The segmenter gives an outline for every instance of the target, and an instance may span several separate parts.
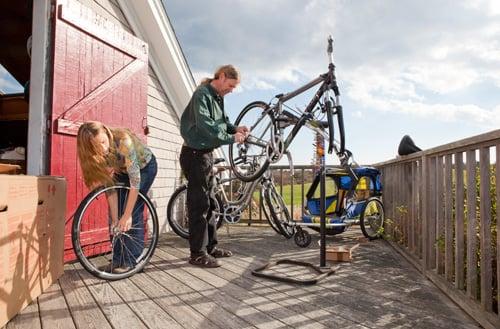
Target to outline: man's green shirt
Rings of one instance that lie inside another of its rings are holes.
[[[198,87],[193,94],[181,117],[180,128],[181,134],[186,145],[192,148],[201,150],[217,148],[222,145],[233,143],[234,139],[233,135],[236,131],[236,127],[230,123],[224,111],[224,100],[208,82]]]

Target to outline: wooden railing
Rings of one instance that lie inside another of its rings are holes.
[[[383,199],[387,219],[384,229],[385,238],[429,279],[485,328],[500,328],[499,302],[500,295],[500,222],[497,218],[496,207],[500,199],[500,176],[500,164],[500,129],[491,132],[373,165],[382,171]],[[290,174],[288,166],[271,166],[279,193],[290,186],[300,186],[299,191],[292,192],[288,204],[295,220],[301,219],[308,184],[314,170],[312,166],[295,166],[295,179],[289,179]],[[242,221],[249,223],[267,223],[261,207],[262,200],[262,196],[254,198],[253,211],[243,213]]]
[[[432,281],[485,328],[500,328],[500,320],[498,308],[500,280],[500,223],[495,209],[500,197],[500,174],[500,129],[491,132],[448,144],[374,165],[381,170],[384,191],[383,200],[387,218],[385,229],[386,239],[400,251]]]
[[[305,195],[307,194],[309,184],[311,183],[316,169],[311,165],[298,165],[293,167],[293,176],[289,166],[277,165],[271,165],[270,169],[273,175],[276,188],[279,193],[286,196],[286,203],[294,220],[301,220],[304,210]],[[262,209],[264,200],[259,186],[257,186],[253,200],[252,207],[248,207],[242,215],[241,222],[250,224],[258,224],[263,223],[268,224]],[[230,191],[234,191],[233,187]]]

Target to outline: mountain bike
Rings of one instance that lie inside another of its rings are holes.
[[[88,272],[99,278],[109,280],[117,280],[129,277],[143,269],[150,259],[157,245],[159,232],[158,217],[154,206],[148,197],[139,192],[138,199],[133,210],[133,216],[138,213],[142,213],[142,221],[134,225],[127,231],[123,232],[117,227],[117,223],[124,211],[130,187],[121,185],[106,187],[99,187],[90,192],[82,201],[75,212],[72,227],[72,242],[75,253],[79,261]],[[126,263],[126,268],[122,265]]]
[[[264,214],[270,225],[277,233],[289,238],[293,236],[294,232],[294,228],[286,224],[291,221],[291,215],[283,200],[282,196],[277,192],[275,184],[269,171],[265,173],[258,179],[251,182],[242,182],[235,177],[221,177],[224,167],[215,167],[209,178],[210,182],[210,203],[211,207],[210,220],[215,220],[217,228],[221,227],[223,223],[234,224],[240,222],[244,209],[252,207],[252,199],[255,191],[259,185],[264,199],[264,204],[263,206]],[[183,184],[176,189],[169,201],[167,208],[167,219],[173,231],[178,235],[187,239],[189,236],[189,222],[187,210],[187,185]],[[231,191],[230,184],[239,184],[234,195]],[[218,163],[224,161],[224,159],[216,159],[213,163]]]
[[[249,126],[250,133],[246,140],[243,144],[231,144],[229,148],[229,161],[235,176],[246,182],[255,180],[262,176],[271,163],[276,163],[286,154],[290,145],[301,128],[305,126],[323,135],[328,141],[328,153],[334,151],[339,158],[342,166],[348,167],[350,152],[345,149],[345,136],[342,107],[339,101],[340,94],[335,75],[335,66],[333,62],[333,40],[329,36],[327,51],[329,58],[328,71],[305,85],[289,93],[276,95],[269,104],[261,101],[252,102],[245,107],[235,121],[235,126]],[[307,106],[303,111],[293,109],[284,103],[312,88],[321,83],[319,88]],[[285,128],[293,126],[291,132],[285,137]],[[337,129],[339,134],[339,140],[336,140],[334,134]],[[326,121],[321,120],[326,116]]]

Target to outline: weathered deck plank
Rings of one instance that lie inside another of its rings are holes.
[[[306,290],[324,305],[334,304],[335,312],[341,306],[347,306],[341,316],[351,316],[369,327],[375,322],[377,327],[387,324],[391,326],[405,326],[411,324],[412,327],[432,328],[470,328],[471,320],[438,291],[432,290],[436,288],[426,280],[408,264],[396,254],[392,254],[383,241],[370,243],[356,251],[359,254],[351,264],[343,264],[335,276],[314,287],[306,287],[301,290]],[[255,247],[246,246],[241,252],[246,253],[250,252],[249,257],[258,254],[265,259],[267,255],[261,255],[269,251],[278,252],[280,247],[284,245],[293,248],[292,244],[282,243],[274,241],[275,246],[259,244]],[[358,264],[368,260],[372,264],[372,268],[366,267],[364,271]],[[317,252],[309,260],[319,262]],[[327,289],[338,293],[338,295],[328,295]],[[402,268],[408,268],[409,273],[402,274]],[[458,316],[453,313],[447,316],[451,309],[458,312]],[[363,310],[370,309],[367,318]],[[429,302],[436,303],[429,309]],[[340,236],[329,240],[341,240]],[[387,314],[390,314],[390,321],[387,320]]]
[[[214,323],[221,328],[255,328],[235,314],[227,310],[216,303],[206,296],[210,291],[202,293],[191,288],[186,282],[186,278],[177,279],[169,273],[170,269],[174,269],[179,267],[186,266],[186,262],[181,260],[173,264],[168,264],[161,259],[155,256],[151,263],[154,267],[156,271],[154,275],[162,287],[166,288],[169,293],[173,293],[175,296],[200,313],[206,318]]]
[[[52,285],[38,298],[39,302],[39,309],[42,328],[67,329],[71,329],[76,328],[73,322],[73,319],[65,301],[59,282]]]
[[[107,282],[95,279],[77,264],[66,266],[64,276],[35,302],[13,319],[5,328],[67,327],[86,328],[233,328],[454,328],[481,328],[428,281],[384,241],[364,242],[357,248],[352,263],[340,263],[335,274],[313,286],[301,286],[254,277],[251,273],[253,269],[271,260],[286,258],[301,260],[319,264],[318,234],[313,233],[313,242],[307,249],[297,248],[292,240],[286,240],[267,228],[232,226],[228,234],[225,229],[220,231],[220,244],[236,253],[233,257],[222,259],[223,266],[215,269],[201,269],[187,264],[189,248],[186,241],[169,234],[162,237],[155,255],[144,272],[129,279],[115,282]],[[327,243],[356,243],[359,236],[357,229],[327,239]],[[287,267],[287,275],[305,275],[305,270]]]
[[[78,328],[101,329],[112,328],[107,321],[105,316],[100,308],[96,306],[94,298],[78,274],[78,270],[72,265],[67,265],[65,268],[65,274],[59,279],[59,283],[64,293],[68,307],[72,314],[74,323]]]
[[[138,285],[149,298],[153,300],[168,314],[173,318],[184,328],[194,329],[199,328],[203,325],[204,328],[211,329],[220,328],[207,319],[200,313],[169,291],[168,295],[165,293],[166,288],[154,280],[156,269],[152,267],[148,267],[147,274],[139,274],[131,278],[131,281]]]
[[[26,328],[35,329],[41,329],[41,325],[39,312],[38,305],[38,301],[36,300],[30,304],[24,309],[22,313],[19,314],[10,321],[9,321],[5,327],[7,329],[22,329]]]

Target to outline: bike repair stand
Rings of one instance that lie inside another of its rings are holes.
[[[328,269],[331,267],[326,267],[326,236],[325,238],[326,230],[326,175],[326,170],[324,148],[317,147],[318,156],[321,156],[319,172],[320,172],[320,269]],[[322,152],[322,154],[318,153]]]
[[[326,241],[325,237],[326,227],[326,211],[325,207],[326,203],[326,190],[325,181],[326,171],[324,145],[324,139],[321,141],[318,137],[316,147],[317,157],[320,161],[319,171],[320,173],[320,267],[316,266],[310,263],[286,259],[279,260],[274,262],[270,262],[252,271],[252,274],[256,276],[284,282],[308,285],[316,284],[321,280],[333,274],[339,267],[332,268],[326,266]],[[287,276],[265,273],[262,272],[271,268],[281,264],[286,264],[309,268],[319,275],[311,279],[297,279]],[[296,226],[298,231],[302,229],[300,226]]]

